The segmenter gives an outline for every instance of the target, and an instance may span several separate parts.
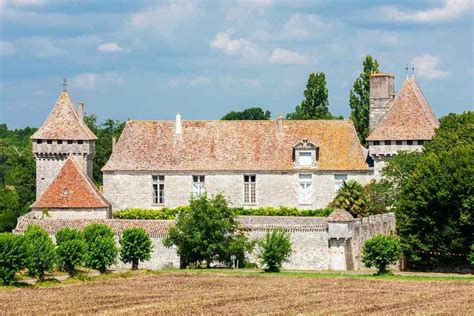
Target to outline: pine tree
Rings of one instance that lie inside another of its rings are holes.
[[[296,107],[294,112],[287,114],[287,119],[298,119],[302,120],[309,119],[331,119],[333,118],[328,108],[329,104],[328,99],[328,90],[326,84],[325,74],[322,72],[318,73],[310,73],[304,94],[305,99]]]
[[[350,92],[349,102],[351,110],[351,119],[353,120],[357,133],[362,144],[366,145],[366,139],[369,133],[369,103],[370,81],[370,74],[373,73],[379,72],[379,65],[376,59],[369,55],[367,55],[363,63],[363,71],[355,81],[353,87]]]

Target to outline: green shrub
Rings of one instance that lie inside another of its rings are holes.
[[[363,260],[366,267],[370,268],[372,267],[377,269],[377,274],[382,274],[387,273],[387,266],[391,264],[395,264],[399,259],[401,255],[401,246],[398,237],[379,234],[373,237],[365,242],[362,250]]]
[[[151,240],[146,232],[143,228],[129,228],[124,230],[122,235],[120,239],[120,246],[121,244],[120,254],[121,260],[125,263],[132,263],[132,270],[138,269],[139,262],[149,260],[151,256],[152,244]]]
[[[263,239],[259,241],[260,251],[259,256],[261,263],[264,267],[265,272],[279,272],[283,263],[287,261],[292,252],[291,247],[290,237],[288,233],[284,231],[274,230],[266,233]]]
[[[470,264],[474,266],[474,243],[472,244],[471,245],[471,250],[469,255],[468,260],[470,263]]]
[[[25,259],[25,252],[23,246],[23,240],[22,236],[11,234],[13,233],[0,233],[0,278],[4,284],[9,284],[13,283],[16,279],[16,273],[20,270]]]
[[[169,247],[175,245],[180,256],[182,269],[190,265],[199,266],[205,261],[208,267],[210,267],[211,262],[229,263],[230,257],[233,254],[237,255],[245,252],[245,237],[239,230],[239,223],[236,221],[235,216],[224,197],[220,193],[212,198],[208,198],[206,194],[200,196],[191,198],[189,211],[181,211],[177,219],[176,225],[171,228],[168,235],[164,240],[165,246]],[[242,265],[246,264],[242,261]]]
[[[53,242],[46,231],[41,227],[37,225],[29,225],[24,235],[24,243],[26,256],[25,265],[28,270],[28,274],[37,278],[41,281],[44,280],[45,272],[52,272],[56,261],[56,254]]]
[[[86,251],[84,259],[86,266],[90,268],[99,270],[101,273],[105,273],[108,266],[115,263],[118,251],[116,245],[113,232],[107,225],[94,223],[87,226],[84,230],[84,236],[86,243]]]
[[[344,181],[341,187],[338,191],[336,196],[330,205],[332,207],[345,210],[355,217],[359,217],[364,216],[367,214],[368,199],[364,190],[363,186],[357,182],[353,180]]]
[[[56,236],[56,242],[57,246],[56,250],[58,259],[58,263],[61,269],[67,272],[71,276],[75,275],[75,266],[82,264],[84,257],[86,249],[86,244],[82,232],[78,230],[70,228],[66,228],[57,231]]]
[[[230,208],[235,215],[262,216],[296,216],[319,217],[326,217],[332,212],[332,208],[327,208],[311,210],[307,210],[287,207],[274,208],[268,207],[262,208]],[[189,206],[188,206],[171,209],[167,208],[159,209],[130,209],[113,212],[113,218],[122,219],[139,219],[146,220],[144,219],[161,220],[171,220],[176,218],[177,214],[189,211]]]

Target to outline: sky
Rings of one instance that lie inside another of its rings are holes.
[[[228,112],[258,106],[271,111],[273,118],[292,111],[301,102],[309,73],[325,72],[328,86],[330,110],[334,115],[349,116],[348,96],[354,81],[362,70],[362,61],[368,53],[378,60],[382,71],[395,75],[397,91],[406,77],[406,64],[415,66],[415,75],[428,101],[438,116],[474,109],[473,61],[474,0],[346,1],[341,0],[287,1],[266,0],[252,1],[148,1],[0,0],[0,123],[6,123],[10,128],[37,127],[45,120],[62,89],[63,78],[67,78],[69,93],[75,103],[84,102],[87,114],[95,113],[100,121],[110,118],[119,120],[138,119],[169,120],[179,111],[184,119],[218,119]]]

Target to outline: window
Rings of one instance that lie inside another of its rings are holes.
[[[164,190],[165,182],[164,184],[165,176],[161,175],[160,176],[154,175],[153,177],[152,175],[153,189],[153,204],[163,204],[165,203],[164,196]]]
[[[58,144],[62,144],[62,140],[58,140],[57,142]]]
[[[396,143],[396,145],[402,145],[402,141],[397,140]]]
[[[40,139],[38,139],[37,142],[37,144],[42,144],[42,140]]]
[[[301,205],[305,205],[312,204],[313,202],[312,181],[312,175],[310,174],[300,174],[299,177],[299,204]]]
[[[69,144],[73,144],[73,140],[68,140],[67,143]]]
[[[374,145],[380,145],[380,141],[374,141]]]
[[[418,145],[423,145],[424,144],[424,140],[418,140]]]
[[[83,144],[83,141],[82,140],[78,140],[77,144],[78,143],[79,144]]]
[[[204,192],[205,176],[203,175],[195,175],[191,177],[193,177],[193,181],[192,192],[193,196],[199,196]]]
[[[47,144],[52,144],[52,140],[47,140]]]
[[[408,140],[407,143],[407,145],[413,145],[413,141],[412,140]]]
[[[312,153],[308,151],[301,151],[303,152],[299,152],[299,160],[298,162],[300,166],[310,166],[313,164],[312,161]]]
[[[335,185],[335,191],[337,192],[342,186],[343,182],[347,181],[347,174],[336,174],[334,175]]]
[[[255,204],[256,202],[256,176],[254,175],[245,175],[244,178],[244,204]]]

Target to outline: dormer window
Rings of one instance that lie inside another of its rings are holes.
[[[319,148],[312,143],[307,140],[304,140],[293,146],[293,155],[295,167],[315,167],[319,157]]]

